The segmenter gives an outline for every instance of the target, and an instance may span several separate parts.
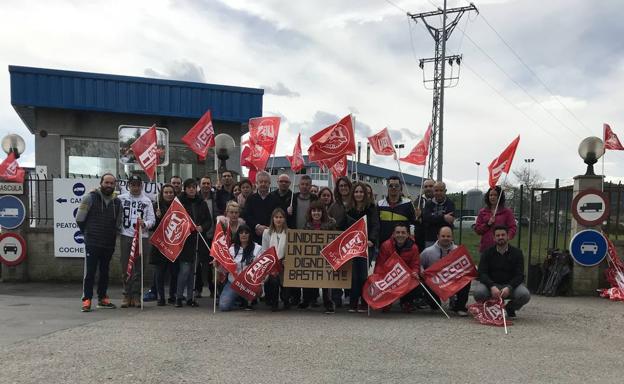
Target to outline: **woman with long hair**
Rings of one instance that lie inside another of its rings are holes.
[[[334,193],[334,203],[330,207],[328,211],[329,216],[333,218],[336,222],[337,228],[341,230],[345,229],[346,221],[346,212],[350,204],[351,199],[352,183],[346,176],[337,179],[336,181]]]
[[[323,202],[327,210],[329,211],[329,209],[334,202],[334,200],[333,193],[329,187],[322,187],[319,192],[318,197],[319,195],[319,200]]]
[[[282,264],[286,252],[287,236],[286,214],[284,210],[279,207],[273,210],[269,228],[264,230],[262,238],[262,250],[263,252],[273,246],[275,247],[278,258]],[[284,295],[284,289],[280,284],[279,273],[271,273],[264,285],[266,303],[270,306],[272,311],[277,311],[279,306],[280,290],[282,291],[282,295]],[[286,300],[284,300],[284,305],[287,306]]]
[[[495,245],[494,234],[493,236],[495,226],[503,225],[507,227],[510,241],[515,235],[517,227],[513,211],[509,208],[505,206],[505,195],[500,186],[488,189],[484,197],[484,206],[479,212],[474,229],[481,237],[479,252],[483,252],[487,249]]]
[[[240,189],[240,193],[237,197],[236,201],[237,201],[240,207],[241,211],[244,209],[247,198],[253,194],[253,185],[249,179],[242,179],[238,184]]]
[[[152,246],[151,248],[149,264],[154,265],[155,271],[154,275],[156,291],[158,299],[157,305],[162,306],[166,305],[164,287],[166,273],[169,271],[171,276],[169,292],[170,302],[174,303],[177,283],[178,263],[173,263],[160,252],[157,247]],[[175,197],[175,190],[173,185],[167,183],[163,185],[158,197],[158,202],[154,208],[156,220],[154,228],[158,228],[160,222],[168,210]]]
[[[241,273],[244,269],[252,263],[254,259],[260,255],[262,251],[261,246],[252,241],[251,236],[252,230],[245,224],[241,224],[238,229],[232,245],[229,250],[230,254],[237,266],[237,274]],[[253,310],[253,303],[249,303],[235,292],[231,286],[236,276],[228,274],[227,280],[220,297],[219,308],[222,311],[228,311],[233,310],[238,301],[241,307],[247,310]]]
[[[346,220],[348,227],[366,215],[368,237],[368,247],[369,261],[373,261],[374,257],[379,235],[379,216],[376,204],[372,200],[367,190],[366,184],[359,182],[353,184],[349,208],[346,213]],[[368,264],[366,259],[360,257],[352,259],[352,285],[350,295],[350,305],[349,312],[367,312],[367,306],[362,297],[362,288],[368,276]]]

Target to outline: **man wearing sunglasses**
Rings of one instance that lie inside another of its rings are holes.
[[[387,178],[387,197],[378,202],[378,207],[380,219],[380,231],[379,242],[382,243],[391,237],[396,223],[406,223],[412,226],[415,222],[415,212],[411,200],[403,196],[401,179],[397,176],[391,176]]]

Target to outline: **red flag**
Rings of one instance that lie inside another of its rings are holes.
[[[396,252],[386,260],[381,271],[370,275],[366,281],[362,289],[362,296],[371,308],[375,309],[379,309],[392,304],[396,300],[407,294],[419,285],[419,281],[412,276],[412,271],[400,257]]]
[[[237,272],[237,267],[229,251],[231,243],[231,232],[228,223],[228,227],[224,232],[223,226],[217,222],[210,253],[219,264],[229,272],[235,276]]]
[[[502,173],[504,172],[508,174],[511,168],[514,157],[520,138],[519,134],[518,137],[511,142],[499,156],[492,161],[488,167],[489,175],[489,184],[491,188],[495,188]]]
[[[188,145],[190,149],[198,155],[205,158],[208,152],[208,149],[215,146],[214,136],[214,128],[211,119],[211,112],[209,109],[187,133],[183,136],[181,140]]]
[[[341,157],[331,165],[326,165],[331,173],[334,181],[341,177],[346,176],[347,174],[348,167],[347,165],[348,163],[346,155]],[[333,161],[335,159],[329,159]]]
[[[617,135],[612,131],[610,126],[606,122],[603,126],[603,138],[605,151],[606,149],[613,150],[624,150],[624,146],[620,142]]]
[[[439,296],[442,301],[446,301],[478,276],[476,267],[464,244],[460,246],[436,262],[424,271],[423,277],[426,284]]]
[[[249,120],[249,125],[250,139],[262,147],[270,154],[274,154],[277,142],[279,132],[280,122],[281,121],[280,117],[259,117],[257,118],[253,118]]]
[[[144,170],[150,180],[154,180],[158,160],[159,152],[157,148],[157,138],[156,127],[154,124],[149,130],[142,135],[135,141],[131,144],[131,148],[136,157],[137,160]]]
[[[0,180],[20,183],[24,183],[25,171],[19,165],[16,159],[14,152],[10,152],[6,159],[0,164]]]
[[[176,260],[182,250],[186,240],[195,227],[191,217],[188,214],[186,210],[176,196],[151,238],[150,243],[156,247],[164,256],[172,262]]]
[[[613,301],[624,301],[624,264],[618,257],[613,243],[607,238],[608,246],[608,253],[607,257],[608,267],[605,271],[605,276],[611,287],[607,289],[599,289],[598,291],[601,297],[608,298]]]
[[[238,293],[241,296],[250,301],[256,299],[262,290],[262,284],[267,276],[275,267],[279,262],[275,247],[270,247],[256,258],[250,265],[235,278],[231,285],[232,289]]]
[[[396,153],[390,136],[387,128],[384,128],[383,130],[376,134],[367,138],[373,150],[377,155],[381,155],[386,156],[394,155],[396,160]]]
[[[314,135],[310,139],[312,143],[308,150],[309,159],[312,161],[323,160],[337,157],[343,155],[354,154],[356,150],[355,145],[355,138],[351,115],[347,115],[337,123],[327,127]]]
[[[400,159],[402,161],[416,165],[425,165],[426,163],[429,152],[430,141],[431,141],[432,126],[430,123],[424,135],[423,139],[421,139],[411,151],[408,155]]]
[[[301,134],[299,134],[296,143],[294,147],[292,156],[286,156],[291,165],[291,168],[295,173],[300,171],[305,165],[304,158],[302,154],[301,143]]]
[[[368,258],[368,243],[367,226],[365,216],[363,216],[341,234],[323,248],[320,253],[325,258],[335,271],[339,269],[345,262],[355,257],[359,257]]]
[[[503,302],[502,298],[492,298],[486,301],[474,303],[468,306],[468,312],[473,315],[476,320],[480,323],[486,325],[501,326],[505,325],[503,318],[503,309],[505,305]],[[512,325],[512,321],[506,319],[506,326]]]
[[[266,168],[266,165],[270,157],[270,153],[260,144],[256,143],[252,140],[249,146],[249,150],[246,162],[252,164],[256,170],[261,170]]]
[[[131,244],[130,253],[127,266],[126,275],[126,282],[131,278],[134,265],[136,259],[139,255],[139,241],[141,241],[140,236],[139,230],[135,230],[135,233]],[[139,228],[138,221],[137,219],[136,228]]]

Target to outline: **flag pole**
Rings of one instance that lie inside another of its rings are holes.
[[[500,303],[503,320],[505,334],[507,335],[508,334],[508,330],[507,328],[505,312],[504,305],[504,301],[501,296],[500,299]]]
[[[293,182],[293,186],[291,191],[291,195],[290,208],[292,209],[294,197],[294,189],[296,185],[297,172],[293,172],[294,174]]]
[[[604,166],[605,162],[606,150],[602,157],[602,168],[601,187],[601,191],[604,192],[604,183],[605,175]]]
[[[217,268],[217,264],[215,262],[214,269],[214,288],[215,286],[214,294],[213,309],[213,313],[216,313],[216,309],[217,289],[217,271],[216,273]],[[200,237],[208,249],[210,250],[210,245],[209,247],[208,243],[204,237],[199,231],[198,233],[199,237]],[[216,225],[220,225],[218,222]],[[195,240],[198,242],[198,239]]]
[[[501,183],[501,191],[498,197],[494,212],[493,213],[493,217],[495,217],[502,196],[504,192],[504,185],[506,181],[507,177],[508,174],[506,172],[505,175],[502,185]]]
[[[144,259],[143,254],[143,248],[142,229],[142,225],[138,225],[137,227],[138,233],[138,240],[139,252],[141,259],[141,292],[140,296],[141,306],[141,310],[143,310],[144,306],[144,299],[143,295],[144,289],[144,280],[143,259]]]
[[[195,288],[197,271],[198,259],[198,247],[199,243],[198,241],[198,237],[196,237],[196,244],[195,253],[194,266],[193,281],[191,297],[192,299],[192,303],[195,303]],[[197,232],[198,234],[201,232]]]
[[[370,275],[370,257],[368,244],[366,244],[366,262],[367,280]],[[364,215],[364,220],[366,227],[367,239],[367,243],[368,241],[368,227],[367,222],[368,220],[366,215]],[[367,316],[370,317],[371,313],[370,306],[367,302]]]
[[[422,288],[423,288],[430,297],[437,305],[438,307],[448,319],[450,319],[449,315],[445,312],[440,303],[437,301],[426,287],[424,283],[418,279]]]

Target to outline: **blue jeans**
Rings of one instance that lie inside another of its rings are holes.
[[[237,300],[240,296],[233,290],[231,286],[231,281],[227,280],[223,289],[220,296],[219,303],[219,311],[230,311],[234,309],[237,304]]]
[[[184,290],[186,287],[187,293],[186,297],[187,301],[193,299],[193,268],[194,264],[191,262],[180,262],[179,269],[177,284],[177,288],[176,299],[181,299],[184,295]]]

